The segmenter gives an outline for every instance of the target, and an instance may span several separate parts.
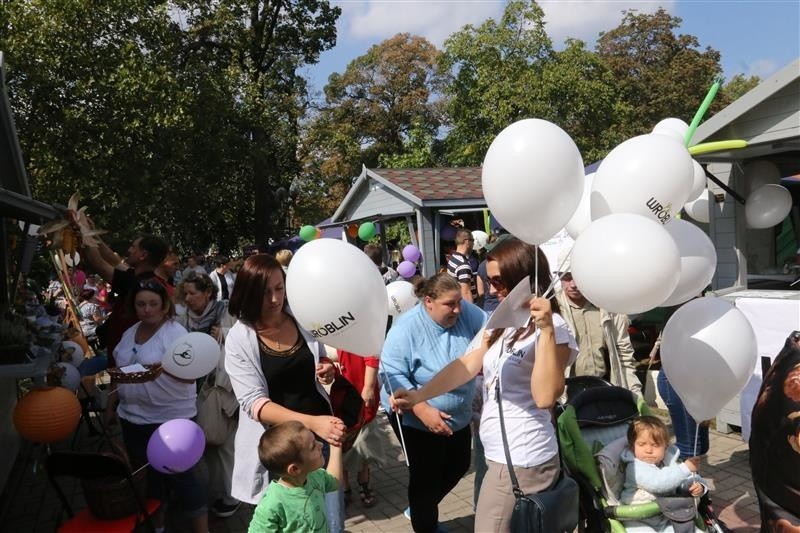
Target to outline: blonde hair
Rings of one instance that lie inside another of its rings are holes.
[[[275,258],[282,267],[288,267],[293,257],[293,253],[287,249],[282,249],[275,254]]]
[[[636,439],[640,436],[642,432],[647,432],[656,444],[667,446],[669,443],[669,433],[666,424],[660,419],[654,416],[648,415],[644,415],[636,418],[631,422],[627,432],[627,438],[629,446],[633,449]]]

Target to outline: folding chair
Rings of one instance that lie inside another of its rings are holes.
[[[69,517],[67,521],[59,526],[58,531],[62,533],[130,533],[144,523],[151,532],[154,528],[150,517],[159,509],[160,501],[152,499],[146,499],[137,491],[132,472],[124,460],[112,454],[104,453],[54,452],[46,459],[46,469],[48,477]],[[127,516],[117,519],[104,519],[96,517],[88,507],[75,514],[57,478],[68,477],[89,481],[106,480],[116,484],[114,486],[121,489],[120,495],[124,500],[134,502],[134,512]]]

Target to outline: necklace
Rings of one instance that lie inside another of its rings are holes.
[[[258,328],[257,333],[265,339],[271,342],[276,345],[277,350],[280,351],[287,346],[281,342],[280,337],[282,330],[283,325],[285,321],[285,317],[281,317],[281,321],[277,325],[273,327],[266,327]],[[275,330],[274,338],[267,335],[267,331],[272,331]]]

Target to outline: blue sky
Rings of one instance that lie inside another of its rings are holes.
[[[727,80],[739,73],[757,75],[764,79],[800,56],[800,0],[677,0],[667,1],[589,0],[547,0],[539,2],[545,13],[548,33],[557,45],[569,36],[585,40],[592,49],[599,32],[616,27],[621,20],[621,11],[634,8],[642,12],[652,12],[661,7],[684,20],[678,32],[698,36],[701,48],[709,46],[721,52],[723,69]],[[338,43],[335,48],[322,54],[320,63],[305,70],[316,90],[322,90],[330,73],[343,71],[351,60],[365,53],[369,47],[399,32],[406,32],[424,36],[440,47],[448,35],[468,24],[478,25],[487,18],[500,18],[505,1],[476,0],[333,0],[343,11],[338,23]]]

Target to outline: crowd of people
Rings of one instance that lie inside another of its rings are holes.
[[[552,270],[542,250],[509,235],[492,235],[478,255],[470,230],[456,231],[455,247],[438,274],[412,277],[419,304],[390,322],[381,354],[354,354],[329,349],[301,327],[287,304],[285,279],[293,253],[285,249],[275,254],[257,253],[243,259],[188,257],[184,266],[162,238],[145,234],[134,239],[123,259],[105,244],[81,249],[87,274],[72,268],[69,293],[78,295],[85,333],[108,358],[107,367],[157,364],[169,343],[188,332],[206,332],[220,343],[220,361],[213,373],[197,382],[162,373],[147,382],[116,385],[107,408],[108,421],[119,424],[133,467],[145,464],[147,440],[160,424],[175,418],[195,419],[198,412],[198,393],[211,386],[221,390],[223,410],[235,430],[205,449],[209,478],[202,478],[196,467],[175,476],[150,471],[149,491],[163,502],[154,526],[163,531],[166,504],[179,504],[195,531],[208,531],[208,511],[221,518],[233,515],[243,502],[257,506],[250,531],[336,531],[342,528],[347,505],[352,505],[351,481],[342,464],[354,472],[360,503],[367,508],[377,500],[370,486],[370,464],[379,459],[381,444],[371,424],[384,415],[404,447],[409,466],[407,518],[415,532],[440,532],[438,505],[475,462],[475,531],[508,531],[515,498],[508,475],[500,424],[503,413],[511,462],[525,494],[547,490],[556,482],[562,469],[552,414],[570,376],[590,375],[641,393],[625,316],[607,312],[588,301],[571,277],[568,260],[559,259],[559,268]],[[524,326],[485,331],[486,320],[515,286],[528,275],[532,281],[529,320]],[[337,411],[329,391],[338,375],[350,381],[364,403],[356,436]],[[388,285],[399,278],[380,246],[367,245],[364,250]],[[649,425],[641,431],[659,446],[666,445],[661,429]],[[630,439],[630,463],[639,460],[639,434]],[[555,274],[561,278],[561,291],[544,298]],[[55,300],[64,289],[54,282],[47,291]],[[343,444],[357,459],[343,461]],[[681,442],[681,457],[691,445]],[[696,470],[695,458],[687,469]]]

